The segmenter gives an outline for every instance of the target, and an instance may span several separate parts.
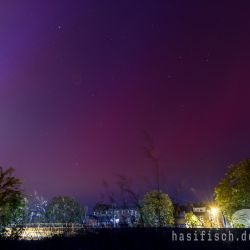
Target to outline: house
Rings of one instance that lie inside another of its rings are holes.
[[[184,206],[180,206],[179,204],[174,204],[175,212],[175,225],[176,227],[180,227],[182,228],[187,226],[185,216],[187,212],[192,212],[196,217],[199,221],[201,225],[200,227],[204,228],[217,227],[223,227],[222,223],[221,222],[221,216],[219,212],[216,216],[212,214],[211,209],[209,207],[202,203],[198,203],[196,204],[188,204]]]
[[[132,227],[136,225],[138,223],[139,219],[139,214],[138,209],[134,208],[118,208],[108,204],[97,204],[93,210],[93,212],[92,217],[96,218],[97,222],[97,227]]]

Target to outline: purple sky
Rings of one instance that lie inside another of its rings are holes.
[[[190,1],[118,0],[46,1],[4,1],[0,2],[0,164],[5,167],[13,166],[18,176],[23,179],[26,192],[38,191],[48,197],[55,195],[72,195],[87,203],[95,201],[102,190],[102,179],[114,183],[117,174],[124,174],[133,180],[135,190],[146,189],[154,184],[153,168],[142,149],[145,143],[142,131],[146,130],[154,139],[161,167],[161,184],[163,189],[172,194],[179,188],[179,199],[202,199],[211,196],[213,188],[231,163],[235,163],[250,156],[250,30],[249,5],[236,1],[233,5],[226,1]]]

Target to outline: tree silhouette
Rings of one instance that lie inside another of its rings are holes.
[[[8,168],[8,169],[4,171],[2,167],[0,167],[0,228],[1,232],[4,231],[5,227],[9,224],[15,224],[15,225],[19,224],[24,221],[21,218],[23,217],[24,209],[23,211],[24,204],[24,200],[22,195],[21,186],[22,183],[21,180],[13,176],[13,172],[16,171],[12,168]]]
[[[54,197],[49,203],[47,209],[47,216],[48,222],[53,223],[82,223],[85,219],[85,210],[77,201],[70,197],[64,196],[65,197],[59,196],[58,197]]]
[[[167,194],[162,192],[158,192],[157,190],[152,190],[154,191],[147,192],[144,196],[141,202],[141,212],[144,220],[145,226],[154,227],[162,227],[166,226],[173,225],[174,221],[174,208],[171,200]]]
[[[229,222],[231,221],[232,215],[238,210],[245,209],[250,207],[250,184],[249,186],[250,178],[250,159],[246,159],[237,164],[231,165],[228,170],[228,171],[225,175],[220,181],[215,190],[215,199],[217,204]]]

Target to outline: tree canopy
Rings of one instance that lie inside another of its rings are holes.
[[[203,226],[202,223],[196,215],[192,212],[187,212],[186,214],[185,212],[185,217],[186,223],[188,228],[197,228]]]
[[[66,197],[62,197],[60,196],[58,197],[54,197],[49,203],[47,209],[47,216],[48,222],[53,223],[82,223],[84,219],[85,213],[85,209],[76,201],[70,197],[64,196]]]
[[[17,224],[21,223],[21,218],[23,218],[24,209],[24,200],[22,195],[21,186],[22,183],[21,180],[13,176],[14,169],[13,168],[9,168],[4,171],[2,167],[0,167],[0,224],[1,232],[8,224],[13,223]]]
[[[171,200],[167,194],[162,192],[158,192],[156,189],[145,194],[141,202],[141,215],[145,226],[161,227],[171,225],[174,223],[174,215],[173,217],[174,208]]]
[[[228,220],[231,221],[232,216],[235,211],[242,209],[246,209],[250,208],[250,159],[242,161],[238,164],[232,165],[230,166],[228,171],[219,183],[215,189],[215,199],[217,204]]]

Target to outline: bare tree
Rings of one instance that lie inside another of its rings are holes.
[[[147,131],[143,131],[144,135],[145,143],[144,149],[146,154],[146,156],[152,163],[155,171],[156,187],[158,195],[158,202],[160,205],[160,191],[161,193],[160,186],[160,167],[159,160],[156,154],[156,150],[154,141],[153,139]],[[158,219],[158,226],[161,226],[162,222],[161,221],[160,210],[159,206],[157,209]]]
[[[144,132],[145,146],[143,147],[147,158],[153,163],[154,170],[155,170],[156,188],[159,193],[160,191],[160,167],[159,160],[156,154],[156,150],[154,141],[150,134],[145,131]]]
[[[46,211],[48,202],[44,198],[44,197],[38,194],[39,193],[35,191],[33,195],[31,195],[28,199],[27,210],[28,208],[28,222],[31,223],[41,223],[46,221]]]

